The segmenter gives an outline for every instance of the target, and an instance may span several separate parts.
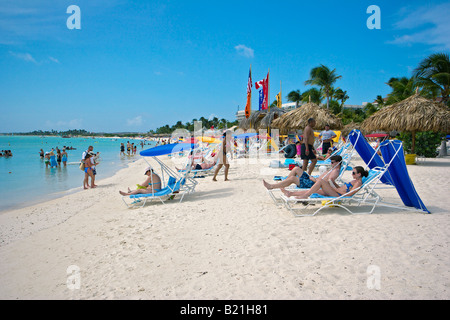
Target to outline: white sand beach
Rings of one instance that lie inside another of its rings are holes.
[[[215,183],[210,176],[200,178],[195,192],[186,196],[181,204],[175,199],[164,204],[155,202],[138,209],[127,209],[118,192],[143,181],[146,163],[141,159],[109,178],[97,182],[98,188],[74,193],[55,200],[0,214],[0,299],[301,299],[450,299],[450,157],[437,159],[428,159],[407,169],[420,197],[432,214],[425,214],[389,208],[378,208],[370,215],[352,215],[339,208],[329,208],[312,217],[294,217],[284,208],[277,208],[261,182],[281,173],[287,174],[288,169],[270,169],[267,162],[249,164],[247,159],[239,159],[232,163],[228,182],[223,181],[223,170]],[[79,289],[67,285],[69,266],[76,266],[80,272]],[[378,286],[369,286],[371,270],[377,270]],[[395,191],[382,191],[387,196],[396,196]]]

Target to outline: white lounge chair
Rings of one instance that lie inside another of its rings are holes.
[[[299,199],[295,197],[288,197],[283,194],[281,197],[286,208],[296,217],[305,216],[313,216],[322,210],[329,207],[339,207],[344,209],[348,212],[353,214],[357,213],[349,209],[353,206],[358,206],[367,205],[372,206],[371,211],[362,213],[372,213],[381,198],[374,190],[375,186],[379,182],[381,177],[386,172],[387,167],[382,168],[378,167],[369,170],[369,176],[362,179],[362,184],[358,189],[358,191],[351,196],[347,196],[349,192],[338,197],[324,196],[315,193],[306,199]],[[311,213],[297,213],[298,211],[305,212],[310,206],[318,204],[322,206]],[[296,206],[300,203],[301,207]]]
[[[277,188],[275,189],[267,190],[267,191],[274,202],[274,203],[278,205],[282,205],[284,201],[281,196],[281,190]],[[342,182],[342,177],[345,171],[349,169],[350,168],[349,163],[347,160],[342,160],[339,175],[336,180],[337,184],[338,183]],[[295,190],[305,190],[299,187],[292,184],[291,185],[285,188],[286,189],[294,191]],[[319,175],[313,175],[316,179]],[[283,177],[279,180],[283,180],[287,177]]]
[[[164,188],[159,191],[154,193],[144,194],[139,194],[127,196],[123,196],[122,199],[128,208],[134,207],[140,205],[143,207],[148,202],[158,200],[165,204],[165,200],[171,199],[175,196],[179,194],[181,195],[180,202],[183,200],[185,193],[182,189],[186,181],[185,177],[177,179],[171,176],[170,176],[167,184]],[[131,203],[127,203],[127,199],[131,201]]]

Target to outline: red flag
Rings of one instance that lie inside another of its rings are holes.
[[[251,113],[251,92],[252,86],[251,69],[251,65],[250,67],[248,80],[247,89],[247,100],[245,110],[245,117],[248,119]]]
[[[255,88],[258,89],[262,86],[264,95],[264,98],[261,109],[263,110],[268,109],[268,103],[269,79],[269,73],[268,73],[266,78],[255,83]]]

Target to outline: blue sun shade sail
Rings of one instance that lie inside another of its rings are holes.
[[[382,142],[380,148],[383,158],[386,163],[391,163],[388,167],[388,171],[395,187],[400,197],[405,205],[410,207],[414,207],[428,213],[430,213],[421,200],[417,193],[408,173],[405,160],[401,141],[394,140],[392,141],[388,141]]]
[[[186,151],[188,151],[195,148],[196,146],[195,144],[187,143],[173,143],[175,144],[170,144],[162,145],[141,151],[140,154],[141,156],[145,156],[149,157],[165,155]]]
[[[375,167],[384,167],[385,163],[381,157],[376,153],[374,148],[370,145],[362,134],[359,130],[352,130],[348,137],[357,152],[369,168],[372,169]],[[386,172],[380,179],[383,183],[393,185],[392,179],[389,175],[389,172]]]

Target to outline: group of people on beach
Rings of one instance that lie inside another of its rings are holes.
[[[264,186],[269,190],[278,188],[287,196],[294,196],[300,199],[304,199],[315,193],[326,196],[338,197],[343,195],[350,196],[357,192],[362,184],[362,178],[368,176],[368,172],[363,167],[359,166],[354,167],[352,171],[353,181],[341,185],[337,184],[336,180],[339,176],[342,162],[342,157],[338,155],[330,155],[333,153],[332,142],[336,135],[330,129],[329,125],[325,125],[325,130],[320,133],[319,138],[322,143],[323,160],[330,158],[331,168],[323,173],[317,179],[311,176],[318,159],[317,152],[314,147],[314,129],[316,122],[314,118],[309,118],[303,134],[303,139],[301,145],[301,158],[303,162],[302,168],[295,166],[291,171],[286,179],[278,183],[270,184],[263,180]],[[304,190],[289,191],[285,188],[293,184]]]
[[[231,151],[231,131],[223,132],[222,141],[217,153],[214,153],[212,161],[208,161],[203,156],[200,163],[191,162],[190,169],[194,171],[197,170],[206,170],[216,166],[212,180],[217,181],[217,176],[222,167],[224,168],[225,181],[229,181],[228,176],[230,165],[227,156],[227,151]],[[138,194],[146,194],[155,193],[161,190],[161,177],[149,166],[144,173],[147,177],[143,183],[137,185],[137,187],[134,191],[128,188],[127,192],[123,191],[118,191],[122,196],[126,196]],[[194,156],[192,151],[189,156],[193,160]],[[180,171],[182,169],[176,169]]]
[[[64,168],[67,164],[68,155],[66,151],[66,147],[64,146],[62,151],[57,147],[56,146],[56,151],[53,147],[50,152],[44,152],[41,148],[39,154],[42,160],[43,159],[46,166],[47,169],[48,167],[53,168],[60,166],[62,162],[64,166]]]
[[[130,143],[128,140],[127,142],[126,151],[128,156],[132,155],[136,155],[137,150],[137,146],[133,143]],[[124,143],[121,143],[120,150],[120,155],[125,155],[125,147]],[[142,141],[141,143],[142,149],[144,144],[143,145]]]
[[[296,166],[292,169],[287,178],[283,181],[274,184],[270,184],[263,180],[264,186],[268,189],[280,188],[285,195],[290,196],[295,196],[299,198],[306,198],[315,193],[328,196],[340,196],[344,194],[349,196],[357,192],[362,184],[362,178],[368,176],[368,172],[363,167],[359,166],[353,168],[352,172],[353,180],[340,186],[336,181],[340,173],[342,161],[342,157],[338,155],[332,156],[333,150],[333,139],[337,136],[334,132],[330,130],[330,126],[326,125],[324,130],[319,134],[319,139],[322,144],[322,155],[318,155],[314,147],[315,136],[314,135],[315,119],[309,118],[303,134],[303,139],[297,143],[298,151],[303,162],[302,167]],[[227,151],[231,149],[231,132],[227,131],[223,134],[218,154],[213,162],[208,162],[202,157],[201,163],[191,164],[191,170],[202,170],[210,168],[217,164],[212,181],[217,181],[217,176],[222,167],[224,167],[225,181],[229,181],[228,174],[230,166],[227,156]],[[153,193],[160,191],[162,182],[160,176],[149,166],[145,171],[146,179],[142,184],[138,184],[136,190],[132,190],[128,188],[127,192],[119,191],[122,196]],[[329,158],[331,163],[331,168],[323,173],[317,178],[312,177],[312,173],[318,160],[324,160]],[[289,191],[285,188],[293,184],[305,190]]]

